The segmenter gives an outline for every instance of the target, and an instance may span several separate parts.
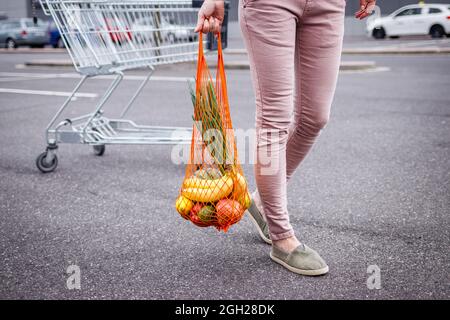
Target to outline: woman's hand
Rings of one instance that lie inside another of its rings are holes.
[[[206,33],[210,32],[219,33],[221,29],[224,18],[224,0],[205,0],[202,6],[199,11],[197,25],[194,31],[197,32],[201,32]]]
[[[374,9],[374,8],[376,4],[376,0],[360,0],[360,10],[355,13],[355,18],[361,20],[370,15]]]

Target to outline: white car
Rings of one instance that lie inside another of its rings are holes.
[[[450,4],[418,4],[405,6],[397,10],[388,16],[375,18],[368,21],[367,26],[367,32],[368,36],[372,36],[377,39],[382,39],[386,37],[395,37],[407,35],[430,35],[434,38],[440,38],[445,35],[450,36]]]

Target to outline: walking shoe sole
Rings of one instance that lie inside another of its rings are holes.
[[[253,223],[256,227],[260,236],[264,242],[271,245],[272,243],[271,239],[267,238],[262,231],[259,225],[250,212],[248,212],[248,215]]]
[[[306,270],[295,268],[289,265],[285,262],[280,259],[275,257],[270,252],[270,258],[274,261],[278,263],[290,271],[295,273],[298,274],[308,276],[319,276],[328,273],[329,269],[329,267],[327,266],[323,268],[315,270]]]

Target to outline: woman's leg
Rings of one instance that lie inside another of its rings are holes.
[[[287,211],[286,186],[286,146],[293,107],[295,38],[296,30],[296,17],[292,11],[296,9],[296,1],[250,0],[240,0],[240,23],[249,57],[256,101],[256,127],[257,143],[255,173],[255,177],[259,193],[269,227],[272,240],[279,240],[292,237],[294,234]]]
[[[340,62],[344,27],[344,20],[345,0],[316,0],[308,2],[297,31],[297,43],[295,59],[296,86],[294,104],[294,120],[290,128],[286,154],[286,175],[288,180],[309,151],[320,132],[327,122],[329,117],[331,105],[336,85]]]

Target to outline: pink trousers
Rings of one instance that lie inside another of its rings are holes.
[[[287,182],[309,151],[318,135],[329,119],[330,109],[336,85],[340,61],[344,28],[345,0],[240,0],[239,9],[240,24],[249,56],[252,79],[256,100],[256,134],[257,138],[255,175],[260,201],[269,226],[272,240],[281,240],[294,235],[287,209]]]

